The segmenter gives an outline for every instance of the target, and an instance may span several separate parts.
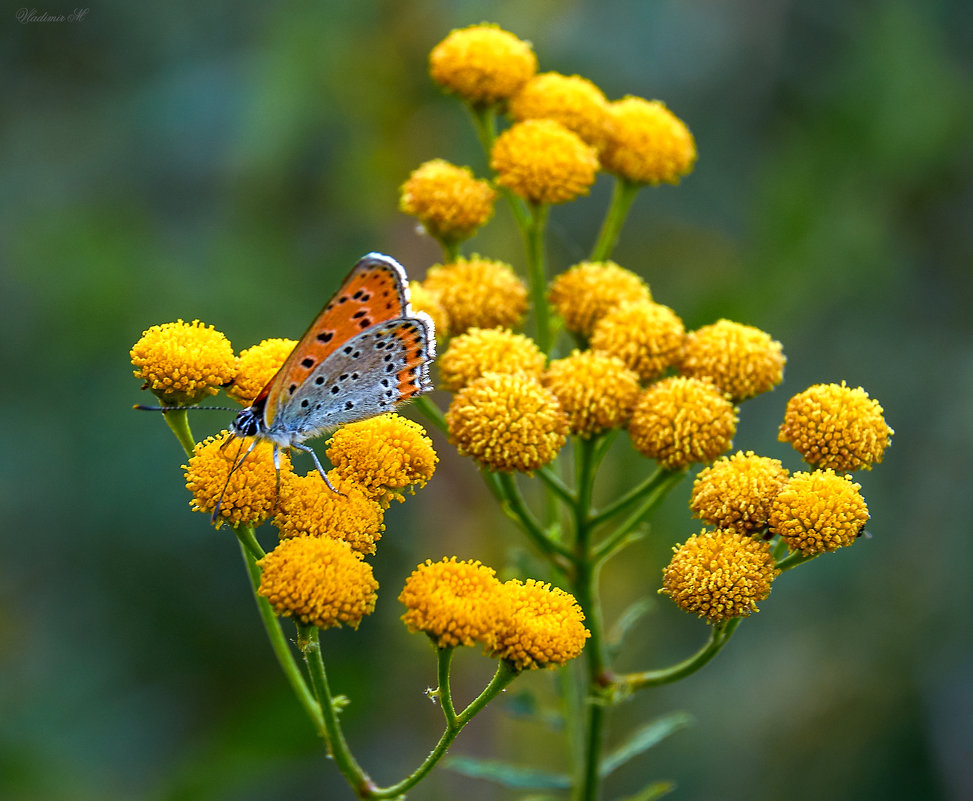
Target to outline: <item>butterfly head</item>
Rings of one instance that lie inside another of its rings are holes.
[[[250,437],[258,434],[263,428],[263,424],[261,412],[254,404],[241,410],[229,427],[234,435],[241,437]]]

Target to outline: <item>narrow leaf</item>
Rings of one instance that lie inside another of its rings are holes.
[[[655,801],[673,791],[676,787],[676,783],[669,780],[661,780],[652,783],[633,795],[617,799],[615,801]]]
[[[619,617],[608,633],[609,647],[613,650],[617,650],[623,642],[626,635],[636,623],[658,604],[654,597],[642,597],[629,605]]]
[[[468,777],[482,779],[514,789],[544,790],[559,789],[570,789],[572,780],[567,776],[514,765],[498,761],[480,759],[464,756],[454,756],[446,759],[443,764],[448,769]]]
[[[651,748],[670,735],[690,725],[694,721],[688,713],[677,711],[658,718],[637,730],[620,746],[603,760],[600,770],[600,775],[604,777],[626,762]]]

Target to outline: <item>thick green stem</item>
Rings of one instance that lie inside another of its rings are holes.
[[[527,247],[527,257],[528,277],[537,330],[536,340],[539,348],[543,353],[550,355],[551,341],[550,318],[547,296],[546,258],[544,245],[546,224],[549,214],[549,206],[545,204],[532,204],[528,227],[525,232]]]
[[[556,563],[562,570],[569,567],[574,554],[561,543],[550,536],[527,506],[516,484],[515,478],[509,473],[501,472],[496,474],[496,487],[502,494],[502,501],[506,510],[520,524],[527,535],[547,557]]]
[[[606,214],[599,236],[590,256],[590,261],[602,261],[609,258],[618,239],[622,227],[633,202],[641,186],[620,177],[616,177],[611,202]]]
[[[178,408],[171,411],[164,412],[163,416],[167,424],[173,432],[183,448],[187,456],[192,456],[195,442],[189,426],[187,410]]]
[[[741,622],[743,618],[734,618],[727,621],[713,624],[706,644],[692,656],[668,668],[623,675],[616,677],[614,689],[612,695],[622,697],[638,689],[670,683],[682,679],[695,672],[711,661],[728,641]]]
[[[272,649],[292,690],[320,736],[327,738],[321,709],[308,687],[292,651],[281,628],[280,622],[266,598],[257,594],[261,576],[261,571],[253,552],[244,542],[241,531],[248,528],[251,538],[253,534],[252,526],[242,525],[235,528],[250,578],[255,600]]]
[[[432,424],[445,433],[448,433],[448,427],[444,415],[437,405],[427,396],[420,396],[415,399],[416,407],[421,411]]]
[[[545,485],[558,497],[566,504],[573,508],[577,501],[573,492],[551,468],[550,466],[544,466],[535,471],[535,475],[542,480]]]
[[[485,106],[469,105],[471,111],[477,135],[489,163],[493,146],[496,136],[496,107],[492,105]],[[506,187],[498,186],[499,191],[503,194],[509,205],[519,228],[525,232],[530,223],[530,213],[524,200]]]
[[[805,563],[819,556],[821,554],[814,554],[806,555],[798,551],[793,552],[776,562],[776,567],[782,572],[788,570]]]

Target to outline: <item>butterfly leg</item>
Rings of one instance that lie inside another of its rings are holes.
[[[310,454],[319,473],[330,490],[339,495],[344,495],[344,494],[335,489],[331,483],[318,458],[315,452],[312,448],[299,444],[294,444],[291,447]]]
[[[236,470],[240,467],[256,446],[259,440],[255,439],[241,457],[239,454],[243,447],[244,440],[241,439],[241,444],[234,459],[234,463],[229,472],[222,491],[212,513],[211,521],[212,525],[217,523],[220,508],[231,477]]]

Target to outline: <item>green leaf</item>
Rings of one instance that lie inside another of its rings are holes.
[[[673,791],[677,787],[676,783],[670,780],[661,780],[652,783],[633,795],[617,799],[615,801],[654,801]]]
[[[640,598],[629,605],[619,617],[608,633],[608,646],[614,653],[620,648],[626,635],[636,623],[657,605],[656,599],[650,596]]]
[[[670,735],[688,726],[693,722],[693,718],[686,712],[676,711],[656,719],[637,730],[619,747],[605,758],[602,762],[599,774],[604,777],[626,762],[651,748]]]
[[[570,789],[572,783],[570,777],[492,760],[481,760],[473,757],[461,756],[454,756],[446,759],[443,764],[447,769],[469,777],[487,780],[510,788],[535,790]]]

